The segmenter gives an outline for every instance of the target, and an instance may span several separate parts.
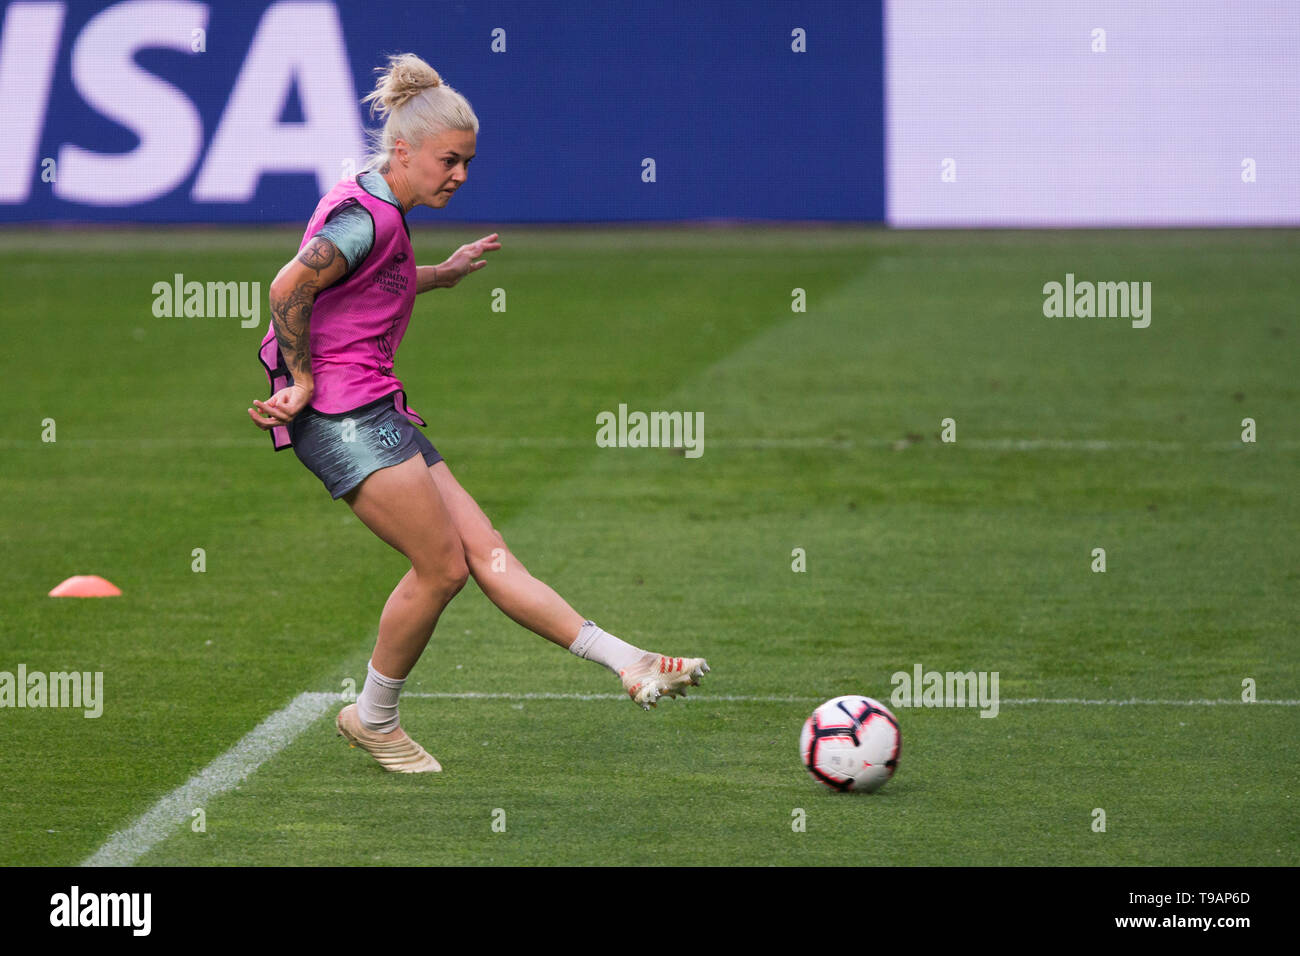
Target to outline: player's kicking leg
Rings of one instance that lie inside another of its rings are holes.
[[[459,484],[444,461],[437,463],[429,469],[463,544],[467,567],[486,596],[512,620],[580,657],[603,664],[620,677],[630,697],[648,711],[662,697],[685,696],[685,687],[697,684],[710,667],[703,658],[670,657],[643,650],[625,642],[583,619],[569,604],[545,583],[533,577],[511,551],[472,497]]]

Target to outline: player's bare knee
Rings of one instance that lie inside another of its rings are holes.
[[[448,601],[463,588],[468,579],[469,571],[463,560],[458,562],[448,562],[437,567],[421,571],[418,575],[418,583],[427,593]]]
[[[469,577],[469,569],[463,551],[452,538],[448,546],[440,548],[420,556],[420,560],[412,562],[419,582],[419,586],[429,593],[449,599],[463,588]]]
[[[464,558],[463,554],[458,554],[453,558],[448,560],[440,570],[438,577],[443,591],[451,596],[457,593],[466,585],[470,574],[468,565]]]

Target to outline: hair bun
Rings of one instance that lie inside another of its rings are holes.
[[[387,116],[424,90],[435,88],[443,84],[439,73],[415,53],[390,55],[387,68],[381,67],[374,71],[379,75],[375,88],[362,102],[369,102],[371,115]]]
[[[479,122],[466,98],[442,79],[438,72],[416,54],[405,53],[387,56],[387,66],[376,69],[378,77],[375,87],[362,101],[363,106],[368,104],[371,117],[382,116],[382,128],[365,130],[370,146],[366,169],[377,169],[389,161],[399,142],[403,141],[412,148],[418,148],[427,137],[448,130],[469,131],[477,135]]]

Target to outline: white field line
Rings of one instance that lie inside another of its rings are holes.
[[[953,447],[987,451],[1033,452],[1038,451],[1102,452],[1127,450],[1157,452],[1242,450],[1247,446],[1240,441],[1190,442],[1142,440],[1021,438],[1004,437],[988,439],[965,438],[953,443]],[[933,436],[916,442],[902,438],[845,438],[804,436],[800,437],[757,437],[709,438],[705,447],[743,449],[848,450],[885,448],[900,451],[920,446],[943,447]],[[260,448],[269,446],[269,438],[253,436],[248,438],[213,437],[62,439],[56,444],[73,447],[119,446],[133,448]],[[595,447],[594,432],[591,438],[573,438],[554,436],[430,436],[439,443],[450,447],[582,449]],[[0,448],[27,448],[47,445],[38,439],[0,438]],[[1300,440],[1271,440],[1253,447],[1300,448]],[[661,449],[617,449],[621,451],[655,451]]]
[[[127,829],[115,832],[96,853],[83,862],[83,866],[126,866],[132,864],[190,819],[193,809],[204,807],[213,797],[232,789],[266,762],[288,746],[308,727],[340,701],[339,693],[304,692],[283,708],[269,716],[232,747],[185,783],[162,798]]]
[[[225,753],[163,798],[125,830],[115,832],[96,853],[83,862],[82,866],[129,866],[191,819],[192,811],[234,787],[291,744],[301,733],[342,700],[338,691],[300,693],[291,703],[268,717]],[[1145,699],[1027,698],[999,700],[999,705],[1160,706],[1300,706],[1300,699],[1259,700],[1249,705],[1237,699]],[[626,694],[467,692],[407,692],[403,698],[442,700],[577,701],[622,701]],[[823,697],[787,695],[712,695],[700,690],[696,701],[706,703],[818,703]]]
[[[1024,698],[1022,699],[1000,699],[999,705],[1069,705],[1092,706],[1121,706],[1140,705],[1163,706],[1275,706],[1300,706],[1300,699],[1262,699],[1251,702],[1247,702],[1233,698],[1177,700],[1171,699],[1142,699],[1136,698],[1118,699],[1056,698]]]
[[[1147,705],[1154,706],[1215,706],[1222,705],[1257,706],[1300,706],[1300,700],[1287,699],[1257,700],[1248,705],[1237,698],[1175,700],[1171,699],[1151,699],[1025,698],[1014,699],[1000,698],[999,705],[1046,705],[1115,706]],[[535,693],[468,692],[404,692],[402,698],[458,700],[497,700],[590,701],[627,699],[625,694]],[[824,701],[825,697],[748,695],[713,695],[702,689],[693,692],[696,696],[688,697],[686,701],[756,703],[814,703]]]
[[[535,692],[517,693],[495,692],[403,692],[402,698],[461,700],[513,700],[579,701],[627,700],[628,694],[604,693],[555,693]],[[816,700],[817,698],[794,696],[757,696],[711,695],[699,689],[700,698],[715,701],[734,702],[798,703]]]

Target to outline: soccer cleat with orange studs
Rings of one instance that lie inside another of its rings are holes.
[[[646,711],[655,706],[661,697],[686,697],[685,687],[698,685],[700,680],[711,669],[704,658],[669,657],[653,653],[647,653],[635,664],[618,672],[630,697]]]

